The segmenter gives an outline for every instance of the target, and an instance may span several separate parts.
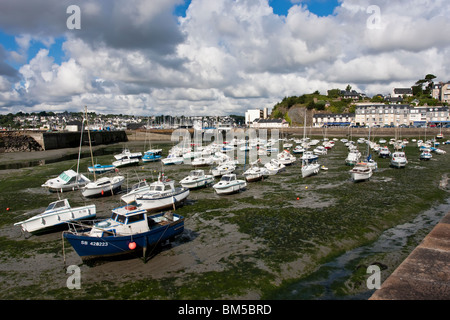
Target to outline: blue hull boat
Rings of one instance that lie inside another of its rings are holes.
[[[157,245],[180,234],[184,231],[184,217],[170,212],[163,213],[147,216],[146,210],[138,209],[130,204],[122,207],[114,209],[111,218],[96,223],[93,227],[82,230],[77,230],[74,224],[70,222],[71,228],[62,234],[68,241],[77,253],[83,260],[120,255],[143,250],[145,256],[147,247],[152,247]]]

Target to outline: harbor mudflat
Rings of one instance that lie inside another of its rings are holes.
[[[341,142],[337,142],[335,147],[318,161],[329,169],[311,177],[302,179],[300,162],[290,165],[285,171],[258,182],[248,184],[246,190],[233,195],[223,196],[215,194],[212,188],[193,190],[184,205],[175,211],[185,217],[185,230],[175,241],[154,249],[149,260],[144,264],[139,255],[118,259],[99,261],[85,265],[69,244],[65,244],[66,267],[63,262],[63,246],[60,232],[25,238],[13,224],[41,210],[58,197],[39,187],[44,181],[77,163],[72,160],[0,172],[0,201],[5,208],[0,208],[0,263],[1,299],[259,299],[264,298],[287,299],[300,297],[291,293],[290,285],[310,276],[321,276],[315,273],[321,266],[347,252],[376,241],[386,229],[412,221],[421,213],[445,202],[448,197],[447,181],[449,154],[437,155],[427,162],[420,162],[418,148],[410,143],[405,149],[409,164],[403,169],[390,168],[388,159],[377,158],[379,168],[369,181],[356,184],[351,181],[345,161],[347,150]],[[361,265],[377,262],[384,266],[383,275],[387,277],[418,244],[437,221],[438,214],[405,240],[405,244],[394,252],[374,252],[361,259]],[[326,290],[334,291],[334,297],[344,297],[368,291],[364,286],[364,268],[354,267],[348,278],[329,283],[330,289],[309,284],[301,298],[313,299],[322,297]],[[164,166],[159,162],[120,169],[120,174],[127,177],[129,187],[141,177],[154,182],[162,169],[166,176],[178,182],[193,169],[190,165]],[[63,194],[69,198],[72,205],[96,204],[98,217],[109,217],[111,209],[122,205],[119,194],[98,199],[85,199],[77,191]],[[78,265],[81,270],[81,290],[71,290],[66,287],[67,265]],[[98,163],[112,162],[112,155],[98,156]],[[81,159],[81,168],[85,173],[90,159]],[[249,165],[240,164],[236,173],[240,176]],[[164,156],[172,145],[161,144]],[[142,143],[135,142],[133,146],[143,151]],[[117,151],[121,151],[123,145],[116,145]]]

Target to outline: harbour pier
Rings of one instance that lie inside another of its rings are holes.
[[[450,299],[450,211],[432,230],[424,239],[387,279],[383,283],[380,288],[371,296],[369,300],[446,300]]]

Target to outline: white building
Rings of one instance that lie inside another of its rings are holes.
[[[250,125],[251,128],[268,128],[266,129],[275,128],[288,128],[289,124],[286,120],[282,119],[257,119],[251,124]]]
[[[264,110],[256,109],[251,109],[246,111],[245,114],[245,124],[248,125],[254,122],[255,120],[260,119],[267,119],[268,117],[268,109],[266,108],[262,109]]]

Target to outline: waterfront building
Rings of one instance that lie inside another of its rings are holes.
[[[333,114],[319,113],[313,115],[313,127],[334,126],[349,126],[355,122],[355,114],[351,113],[337,114]]]
[[[375,126],[392,126],[409,125],[409,112],[411,107],[409,105],[401,104],[365,104],[361,105],[357,105],[355,111],[355,125],[364,125],[372,127]]]
[[[269,129],[282,128],[288,128],[289,124],[286,120],[282,119],[258,119],[254,121],[253,122],[253,123],[249,125],[249,127],[254,128],[265,128]]]

